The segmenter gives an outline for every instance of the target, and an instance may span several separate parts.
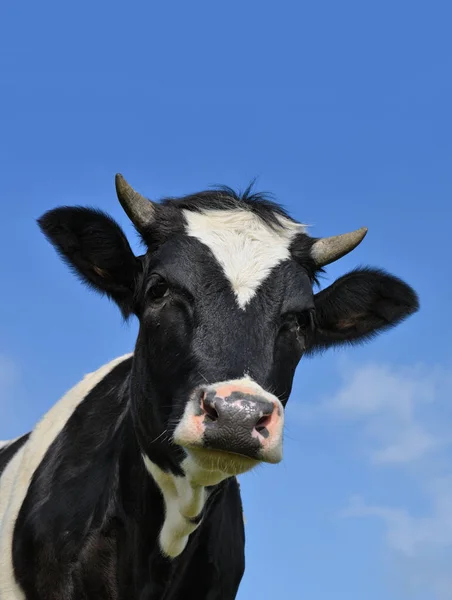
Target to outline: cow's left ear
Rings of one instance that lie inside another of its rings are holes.
[[[141,269],[141,262],[135,257],[121,228],[113,219],[101,211],[82,207],[62,207],[48,211],[37,221],[42,231],[64,260],[80,278],[84,282],[98,291],[106,294],[116,302],[125,318],[133,312],[133,304],[136,281]]]
[[[419,303],[417,295],[411,287],[401,280],[380,270],[372,269],[359,269],[351,272],[336,280],[332,285],[315,295],[316,321],[316,328],[309,337],[307,353],[342,344],[364,342],[381,332],[396,325],[419,309]]]

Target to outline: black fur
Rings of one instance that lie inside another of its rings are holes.
[[[38,221],[41,229],[63,259],[82,281],[101,293],[105,293],[116,302],[126,318],[133,310],[133,300],[136,280],[140,272],[141,263],[133,254],[126,238],[120,227],[112,218],[101,211],[82,207],[61,207],[44,214]]]
[[[275,215],[288,216],[281,207],[248,190],[241,196],[224,187],[178,199],[166,199],[156,207],[157,220],[141,234],[147,249],[143,256],[135,258],[121,229],[110,217],[91,209],[65,207],[47,212],[39,221],[42,231],[84,282],[112,298],[125,316],[136,314],[140,327],[133,358],[119,365],[85,397],[51,447],[35,473],[15,527],[14,564],[18,580],[25,590],[27,600],[190,600],[234,600],[244,570],[244,536],[239,489],[235,478],[229,478],[210,490],[211,495],[185,550],[173,561],[162,556],[156,539],[163,522],[162,496],[145,468],[142,459],[143,452],[163,470],[183,477],[184,450],[173,442],[172,436],[192,392],[200,385],[242,377],[245,372],[285,404],[289,397],[296,367],[302,356],[334,345],[364,341],[396,324],[418,309],[417,295],[406,283],[381,271],[369,269],[354,270],[314,296],[313,287],[319,272],[309,254],[314,240],[303,233],[291,244],[291,258],[276,266],[243,311],[239,308],[228,280],[210,250],[199,241],[184,234],[185,219],[181,210],[242,209],[251,211],[273,229],[280,226]]]
[[[309,338],[308,351],[312,353],[337,345],[361,343],[366,342],[382,332],[395,326],[419,309],[419,305],[416,293],[401,280],[380,269],[363,268],[354,270],[338,279],[332,285],[315,295],[316,315],[316,327]]]
[[[23,446],[28,439],[30,434],[27,433],[8,445],[0,448],[0,475],[6,467],[9,462],[20,448]]]

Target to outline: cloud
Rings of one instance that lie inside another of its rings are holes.
[[[430,502],[431,510],[428,515],[414,517],[405,509],[390,508],[366,504],[361,496],[353,496],[347,508],[341,511],[341,517],[375,517],[380,519],[386,524],[386,537],[388,545],[393,549],[408,557],[414,557],[430,550],[434,551],[452,549],[452,474],[426,482],[424,491]]]
[[[432,368],[421,365],[399,368],[378,364],[354,365],[343,361],[340,371],[341,383],[338,391],[315,407],[305,408],[301,414],[302,419],[324,418],[345,420],[356,423],[364,460],[373,468],[399,469],[403,475],[409,474],[425,504],[424,514],[414,513],[411,496],[408,492],[405,501],[398,505],[382,506],[367,500],[360,495],[354,495],[339,515],[344,518],[371,518],[379,520],[383,525],[384,542],[391,557],[392,575],[404,597],[437,600],[452,600],[452,465],[452,371],[442,366]]]
[[[357,422],[361,427],[366,443],[370,445],[369,458],[373,464],[402,465],[419,460],[452,444],[451,429],[446,427],[446,421],[440,415],[451,411],[452,377],[450,370],[439,367],[433,369],[418,365],[414,367],[395,368],[387,365],[371,364],[356,366],[344,361],[341,364],[340,374],[342,383],[337,393],[313,407],[306,407],[298,411],[301,419],[310,419],[320,417],[332,417]]]
[[[425,492],[430,504],[430,511],[425,516],[414,516],[405,508],[384,507],[366,503],[360,495],[351,498],[348,506],[339,514],[345,518],[377,518],[383,522],[385,529],[384,537],[391,554],[392,578],[406,597],[411,598],[438,600],[452,600],[452,575],[450,567],[452,563],[452,475],[425,482]]]

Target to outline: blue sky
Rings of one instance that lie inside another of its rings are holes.
[[[258,189],[272,192],[297,219],[311,225],[313,236],[331,235],[366,225],[370,232],[359,249],[329,268],[322,286],[358,264],[381,266],[409,281],[420,294],[422,311],[400,327],[364,347],[327,354],[300,364],[288,412],[284,464],[262,468],[242,478],[247,530],[247,570],[238,599],[270,600],[276,597],[349,600],[450,600],[452,596],[452,384],[450,246],[452,175],[452,79],[451,4],[444,1],[316,2],[127,2],[16,2],[4,0],[0,9],[0,155],[2,218],[0,269],[3,293],[0,298],[0,440],[25,432],[79,378],[110,359],[133,349],[137,324],[124,326],[115,307],[83,288],[67,270],[39,232],[34,220],[44,211],[59,204],[93,204],[113,214],[138,246],[131,227],[115,200],[113,177],[120,170],[139,191],[153,198],[188,193],[220,182],[242,189],[256,176]]]

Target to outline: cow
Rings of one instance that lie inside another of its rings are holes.
[[[152,201],[137,193],[119,173],[114,180],[118,199],[142,240],[145,253],[136,257],[118,223],[102,211],[81,206],[52,208],[38,219],[40,229],[66,263],[84,283],[114,301],[125,319],[137,317],[139,326],[134,352],[111,361],[84,377],[46,413],[32,431],[6,444],[0,452],[0,600],[234,600],[245,569],[245,539],[241,497],[237,477],[262,463],[276,464],[282,460],[284,416],[299,359],[333,347],[363,342],[401,322],[420,308],[417,294],[407,283],[383,270],[365,267],[347,273],[322,290],[315,290],[324,267],[355,249],[367,233],[366,228],[327,238],[314,238],[275,201],[248,188],[242,195],[224,186],[181,197]]]

